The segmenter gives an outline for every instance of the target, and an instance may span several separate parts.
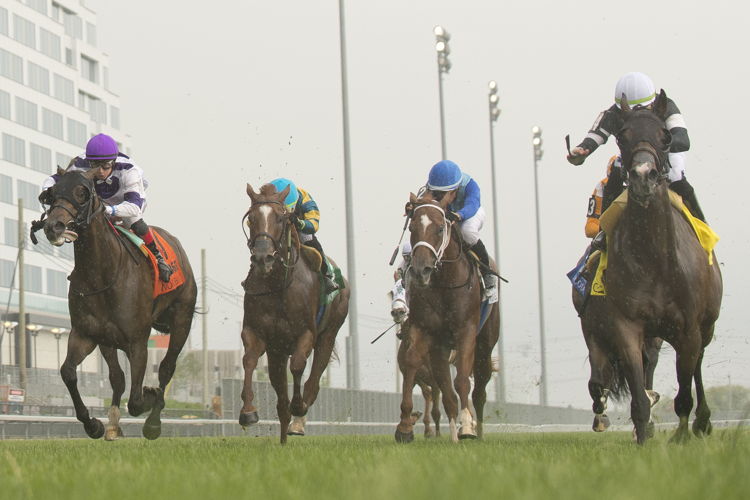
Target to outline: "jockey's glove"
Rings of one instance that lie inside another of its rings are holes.
[[[458,213],[451,211],[447,211],[446,213],[446,217],[449,221],[454,222],[459,222],[463,219],[461,217]]]
[[[298,230],[302,230],[305,228],[306,224],[305,220],[301,219],[296,219],[295,224]]]

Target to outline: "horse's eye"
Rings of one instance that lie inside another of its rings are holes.
[[[442,226],[441,225],[438,229],[438,234],[443,234],[444,232],[444,227]]]

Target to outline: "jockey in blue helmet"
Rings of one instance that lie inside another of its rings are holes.
[[[457,164],[448,160],[442,160],[434,165],[429,173],[426,189],[432,193],[435,199],[440,200],[447,196],[449,202],[448,207],[450,211],[448,215],[458,221],[463,239],[476,254],[484,265],[482,272],[486,297],[492,302],[497,301],[497,278],[490,270],[489,254],[479,236],[479,232],[483,225],[485,218],[485,213],[480,202],[480,187],[468,174],[462,172]]]
[[[298,187],[291,180],[284,178],[278,178],[269,182],[281,193],[288,185],[290,189],[284,202],[288,211],[296,216],[296,225],[300,241],[306,245],[315,249],[320,253],[322,258],[321,271],[323,275],[326,293],[331,293],[339,288],[334,278],[333,273],[328,265],[321,245],[315,234],[319,228],[320,213],[317,204],[308,192]]]
[[[172,268],[166,263],[157,246],[150,228],[142,218],[146,207],[146,189],[148,185],[143,172],[129,157],[119,151],[119,147],[113,138],[105,134],[97,134],[88,141],[85,152],[71,160],[66,171],[87,171],[95,168],[95,191],[104,204],[106,216],[111,220],[131,230],[143,240],[149,250],[157,260],[159,279],[164,282],[168,282],[173,272]],[[40,201],[46,204],[48,191],[60,178],[60,174],[54,174],[44,181]]]

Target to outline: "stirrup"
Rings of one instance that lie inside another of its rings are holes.
[[[157,264],[159,275],[159,279],[163,282],[168,283],[174,271],[164,260],[161,256],[157,260]]]
[[[326,293],[331,293],[334,291],[339,289],[339,286],[335,281],[332,276],[326,275],[324,275],[324,279],[325,289]]]

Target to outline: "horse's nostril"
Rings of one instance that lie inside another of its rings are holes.
[[[64,224],[60,221],[56,221],[53,226],[53,230],[58,234],[64,232],[66,228],[65,224]]]

